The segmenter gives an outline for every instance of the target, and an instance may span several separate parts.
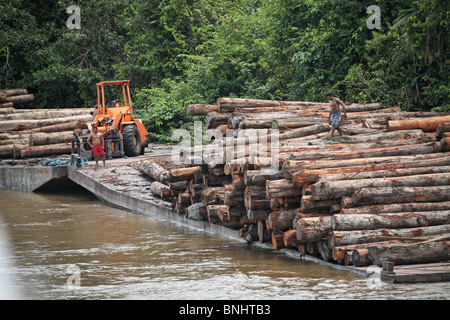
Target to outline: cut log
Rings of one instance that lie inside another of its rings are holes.
[[[373,259],[369,254],[369,252],[367,248],[363,248],[365,249],[356,249],[351,252],[351,261],[354,266],[359,267],[372,265],[373,261]]]
[[[83,120],[89,121],[93,116],[79,115],[76,116],[67,117],[59,118],[48,119],[34,120],[20,120],[4,121],[0,121],[0,125],[1,131],[18,131],[31,129],[43,127],[52,125],[72,122],[76,121]]]
[[[208,129],[212,129],[216,128],[221,125],[228,125],[228,123],[229,115],[216,112],[211,112],[207,114],[205,122],[206,124],[206,128]]]
[[[295,229],[290,229],[283,233],[283,238],[284,246],[288,248],[297,248],[300,243],[297,238]]]
[[[275,211],[271,213],[268,217],[266,222],[267,226],[270,230],[278,230],[284,232],[290,229],[293,229],[293,223],[294,219],[297,215],[299,213],[299,209],[295,209],[293,210],[285,210]]]
[[[25,94],[21,95],[11,96],[6,96],[5,102],[11,102],[16,105],[20,105],[30,103],[34,101],[35,99],[35,98],[34,94]]]
[[[0,103],[0,109],[9,109],[13,108],[14,104],[11,102],[6,102],[4,103]]]
[[[278,250],[285,247],[283,235],[281,232],[280,234],[276,234],[271,237],[272,244],[275,250]]]
[[[201,173],[201,168],[200,166],[196,166],[194,167],[180,168],[170,169],[165,179],[168,182],[176,182],[185,180],[189,180],[193,179],[195,174],[197,173]]]
[[[224,187],[211,187],[204,189],[201,194],[201,198],[203,203],[206,205],[220,204],[223,203],[224,199]]]
[[[341,246],[334,247],[332,250],[332,256],[335,261],[345,259],[345,253],[347,252],[351,252],[355,250],[363,249],[367,249],[368,246],[375,244],[396,243],[398,243],[402,240],[393,240],[389,241],[375,242],[349,245]],[[358,266],[357,263],[353,263],[353,265]]]
[[[413,129],[421,129],[425,132],[436,132],[437,126],[443,123],[450,122],[450,115],[446,116],[442,116],[425,118],[421,118],[401,120],[396,120],[388,121],[387,129],[390,131],[404,130]]]
[[[211,112],[216,112],[218,111],[218,107],[217,105],[203,104],[191,104],[187,106],[187,114],[190,115],[206,115]]]
[[[444,122],[446,123],[441,123],[437,125],[436,130],[436,134],[438,138],[442,138],[443,137],[445,133],[450,132],[450,122]]]
[[[318,241],[324,238],[326,238],[328,233],[331,229],[331,216],[324,216],[322,217],[304,218],[297,220],[297,223],[295,227],[296,231],[297,239],[299,242],[304,243],[308,241]]]
[[[28,93],[27,89],[23,88],[14,88],[10,89],[0,89],[0,96],[12,96],[27,95]]]
[[[67,143],[71,142],[74,135],[72,131],[64,131],[66,132],[52,133],[37,133],[29,134],[29,146],[49,145],[52,144]]]
[[[319,200],[317,201],[313,200],[313,199],[312,195],[304,195],[306,196],[302,196],[300,203],[302,212],[309,212],[318,210],[323,209],[329,209],[329,207],[335,204],[339,204],[341,203],[340,199],[334,199]]]
[[[376,157],[372,158],[349,159],[341,160],[330,160],[328,159],[312,161],[314,160],[288,160],[283,163],[283,171],[290,174],[293,172],[303,169],[315,169],[340,168],[357,166],[380,165],[405,164],[397,167],[417,167],[423,165],[417,165],[418,161],[441,159],[439,161],[448,159],[449,153],[432,153],[430,154],[423,154],[399,156]],[[416,163],[414,165],[410,163]]]
[[[76,129],[88,129],[87,124],[88,120],[77,120],[79,121],[74,121],[70,122],[47,126],[33,129],[21,131],[21,132],[25,133],[38,132],[48,132],[46,133],[55,132],[72,131]]]
[[[368,247],[368,252],[372,259],[374,264],[380,266],[384,260],[392,262],[396,265],[408,264],[427,263],[446,261],[450,259],[450,240],[446,239],[447,240],[436,241],[419,244],[412,246],[408,244],[402,244],[400,243],[387,246],[374,245]]]
[[[220,221],[228,218],[228,213],[229,207],[226,205],[208,205],[207,208],[207,214],[208,220],[212,223],[217,223]]]
[[[57,144],[38,146],[15,146],[14,151],[14,158],[29,158],[45,156],[67,154],[71,154],[72,149],[71,144],[67,143],[63,143],[61,144]]]
[[[405,238],[423,237],[446,234],[450,232],[450,225],[446,225],[412,228],[390,229],[364,230],[340,231],[331,231],[328,238],[330,247],[342,246],[346,245],[363,243],[376,242],[380,241],[380,239],[387,240],[394,240],[398,237]]]
[[[149,160],[145,160],[145,161],[140,162],[137,166],[138,171],[148,176],[154,180],[163,183],[165,183],[169,174],[169,171],[164,168],[153,161]]]
[[[358,189],[372,187],[409,187],[432,186],[443,186],[450,185],[450,173],[439,173],[435,174],[418,175],[399,177],[393,177],[369,179],[348,180],[326,181],[320,181],[312,185],[312,197],[315,201],[335,198],[339,198],[345,195],[350,196]]]
[[[232,177],[232,184],[235,189],[237,189],[244,190],[246,187],[244,182],[244,178],[243,175],[239,174],[233,174]]]
[[[439,151],[443,152],[447,152],[450,151],[450,137],[446,137],[446,138],[441,139],[439,145]]]
[[[393,168],[389,170],[376,170],[370,171],[371,168],[365,167],[360,167],[361,169],[357,171],[358,167],[354,168],[353,172],[348,172],[344,169],[339,169],[334,171],[328,170],[302,170],[296,174],[291,175],[295,179],[294,186],[302,186],[308,183],[314,183],[320,180],[332,181],[345,180],[371,179],[384,177],[388,178],[393,177],[411,176],[424,174],[443,173],[450,173],[450,166],[438,166],[436,167],[432,166],[430,167],[406,168]],[[332,173],[334,172],[343,172],[341,173]]]
[[[87,119],[91,117],[90,113],[91,109],[82,108],[84,109],[76,108],[78,109],[69,109],[49,110],[41,111],[32,109],[28,112],[16,113],[4,114],[0,115],[0,121],[36,120],[72,117],[72,116],[85,115]]]
[[[261,219],[257,221],[258,240],[261,243],[267,242],[271,241],[271,231],[266,228],[265,224],[265,220]]]
[[[199,202],[192,205],[186,208],[186,214],[187,218],[194,220],[202,221],[208,219],[208,213],[207,208],[204,204]]]
[[[266,220],[272,211],[271,209],[261,209],[257,210],[248,210],[247,213],[247,217],[252,220]]]
[[[224,204],[230,206],[244,206],[244,190],[235,189],[230,185],[226,185],[224,188]]]
[[[279,140],[295,138],[308,136],[323,132],[326,132],[330,130],[329,124],[325,124],[321,123],[322,124],[316,124],[314,125],[301,128],[295,129],[279,134]]]
[[[359,207],[349,208],[342,208],[340,212],[341,215],[346,214],[376,214],[387,213],[410,212],[435,211],[443,211],[450,210],[450,201],[445,201],[441,202],[424,202],[402,203],[387,204],[371,205]]]
[[[450,201],[450,186],[434,186],[432,187],[390,187],[368,188],[363,188],[359,189],[353,193],[352,198],[353,205],[357,206],[379,204],[404,203],[419,202],[427,202]]]
[[[294,186],[292,181],[288,179],[281,179],[279,180],[268,180],[266,183],[266,196],[268,199],[272,198],[285,197],[289,197],[301,195],[301,189]]]
[[[155,195],[163,199],[168,197],[171,196],[171,192],[170,188],[166,185],[158,181],[154,181],[150,186],[150,192]]]
[[[353,230],[372,230],[384,228],[388,229],[403,228],[408,228],[424,226],[431,226],[445,224],[450,224],[450,211],[424,212],[411,212],[393,213],[371,214],[333,214],[331,221],[331,226],[332,230],[344,231]]]

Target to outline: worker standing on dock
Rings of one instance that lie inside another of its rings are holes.
[[[88,145],[93,149],[93,155],[96,162],[97,167],[98,165],[98,156],[101,155],[102,157],[103,162],[103,166],[105,166],[105,160],[104,141],[103,134],[102,134],[98,132],[98,128],[94,125],[92,129],[93,131],[87,141]],[[91,142],[92,139],[92,144]]]
[[[335,129],[337,129],[342,137],[343,133],[342,130],[340,126],[341,118],[341,113],[340,106],[342,105],[344,113],[344,118],[347,118],[346,107],[345,105],[339,98],[333,97],[331,93],[328,93],[327,96],[328,100],[329,100],[331,105],[331,109],[328,120],[330,122],[331,120],[331,126],[330,137],[333,137]]]

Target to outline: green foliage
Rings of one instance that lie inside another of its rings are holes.
[[[35,1],[29,0],[3,0],[0,4],[0,87],[25,87],[36,95],[36,108],[94,106],[96,97],[95,82],[126,79],[131,80],[137,112],[149,129],[153,142],[170,142],[171,132],[176,128],[192,128],[195,118],[185,115],[188,103],[213,103],[221,96],[267,99],[325,101],[325,94],[330,91],[343,100],[360,103],[380,101],[387,106],[399,106],[406,110],[450,111],[450,13],[450,2],[437,0],[225,0],[80,0],[76,3],[81,9],[81,30],[66,28],[66,21],[69,16],[65,9],[73,2],[68,0]],[[381,9],[381,28],[372,30],[367,27],[367,7],[375,4]]]
[[[171,134],[175,129],[182,129],[193,130],[193,122],[200,118],[187,115],[186,108],[187,104],[201,103],[203,102],[198,94],[193,93],[185,83],[181,82],[175,82],[171,80],[164,80],[161,87],[153,88],[144,88],[135,90],[133,102],[133,108],[136,114],[143,122],[149,133],[151,143],[172,143]]]

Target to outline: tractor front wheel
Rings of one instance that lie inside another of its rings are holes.
[[[133,125],[129,125],[124,127],[123,132],[123,144],[125,155],[129,157],[134,157],[140,155],[141,149],[141,145],[142,145],[139,133],[137,127]]]

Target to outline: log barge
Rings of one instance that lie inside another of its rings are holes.
[[[55,167],[42,166],[42,160],[31,160],[35,153],[17,152],[4,156],[0,168],[0,187],[32,191],[65,181],[77,183],[108,204],[142,214],[162,217],[191,227],[237,239],[299,257],[347,269],[369,277],[374,265],[382,270],[380,279],[396,283],[450,281],[450,184],[449,113],[404,112],[396,108],[386,108],[380,103],[366,105],[348,104],[347,117],[343,123],[344,136],[329,137],[328,105],[323,103],[256,100],[221,98],[216,105],[191,105],[186,108],[190,115],[204,115],[208,138],[214,137],[212,144],[181,148],[175,152],[173,147],[149,146],[141,157],[109,160],[106,169],[90,164],[82,170],[70,165]],[[55,124],[35,125],[35,129],[11,126],[17,134],[21,131],[50,127]],[[71,157],[65,152],[65,160]]]

